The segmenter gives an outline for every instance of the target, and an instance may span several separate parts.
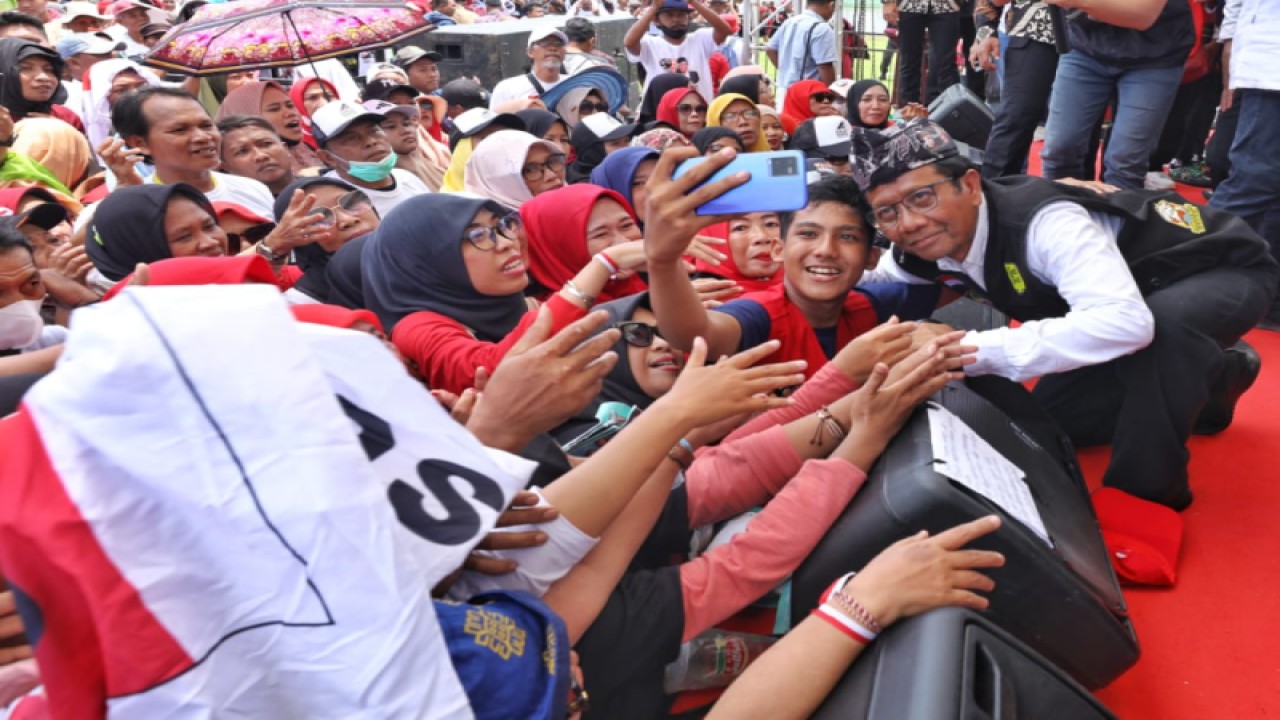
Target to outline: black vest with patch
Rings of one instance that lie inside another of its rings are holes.
[[[1112,214],[1124,220],[1116,242],[1143,296],[1149,295],[1185,277],[1216,267],[1249,268],[1272,275],[1273,281],[1280,273],[1265,241],[1240,219],[1231,213],[1195,205],[1172,192],[1123,191],[1107,195],[1030,176],[1016,176],[983,181],[989,224],[983,282],[985,290],[960,273],[942,270],[935,264],[894,248],[894,258],[904,271],[986,301],[1014,319],[1025,321],[1064,316],[1070,308],[1055,288],[1032,274],[1027,264],[1027,231],[1033,216],[1049,202],[1071,201],[1091,211]],[[1059,242],[1073,242],[1073,237],[1062,237]]]

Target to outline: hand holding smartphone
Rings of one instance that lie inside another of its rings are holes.
[[[757,212],[781,212],[799,210],[807,205],[808,197],[805,157],[800,151],[776,151],[769,152],[741,153],[694,189],[744,171],[750,173],[750,179],[744,184],[734,188],[700,205],[696,210],[697,215],[733,215]],[[709,159],[705,157],[696,157],[682,162],[672,176],[677,179]]]

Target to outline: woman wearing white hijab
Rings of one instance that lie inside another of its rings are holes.
[[[495,201],[513,210],[537,195],[565,185],[566,157],[562,147],[555,143],[541,139],[522,131],[502,130],[484,139],[468,159],[465,167],[464,182],[466,191]]]
[[[147,85],[158,86],[162,83],[152,71],[128,59],[109,59],[94,64],[89,71],[89,81],[86,91],[85,113],[83,119],[91,147],[96,152],[101,143],[113,134],[110,109],[110,95],[113,83],[120,74],[131,71],[141,77]]]

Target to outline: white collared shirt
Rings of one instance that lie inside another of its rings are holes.
[[[968,332],[963,343],[978,346],[977,362],[965,368],[969,375],[997,374],[1018,381],[1103,363],[1147,347],[1154,335],[1154,320],[1115,241],[1123,223],[1121,218],[1101,213],[1092,213],[1076,203],[1062,201],[1047,204],[1035,214],[1028,226],[1027,271],[1056,290],[1072,309],[1063,317],[1025,322],[1018,327]],[[945,258],[938,262],[939,269],[962,272],[985,289],[984,263],[989,232],[988,208],[984,197],[980,206],[974,240],[963,262]],[[886,251],[876,268],[865,273],[861,282],[928,282],[903,271]]]

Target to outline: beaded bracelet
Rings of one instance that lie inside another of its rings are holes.
[[[824,446],[824,436],[829,433],[834,438],[834,442],[838,443],[844,439],[847,433],[843,427],[836,420],[825,405],[814,413],[818,419],[818,424],[808,444],[815,446]]]
[[[873,615],[849,593],[844,590],[857,573],[849,573],[835,581],[823,596],[820,602],[832,604],[874,633],[880,633],[883,628]]]

